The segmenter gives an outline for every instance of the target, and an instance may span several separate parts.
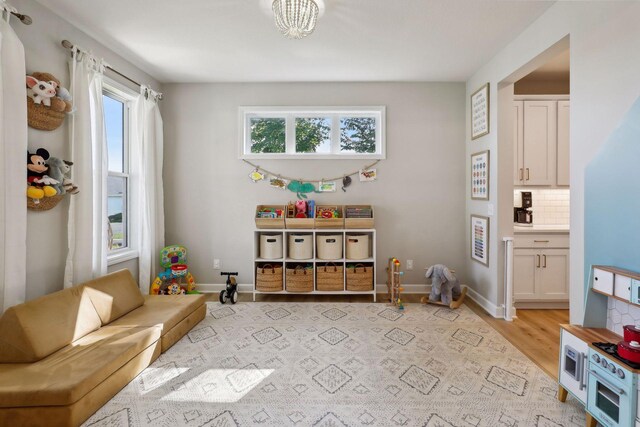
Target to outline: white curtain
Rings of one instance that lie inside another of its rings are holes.
[[[135,221],[138,231],[137,237],[139,244],[139,286],[143,294],[148,294],[151,281],[156,276],[158,269],[159,252],[164,246],[164,212],[162,172],[163,164],[163,124],[158,105],[158,94],[143,85],[140,94],[134,105],[133,134],[135,139],[131,148],[131,154],[133,177],[132,212],[138,212]]]
[[[71,158],[74,164],[72,171],[74,184],[80,188],[79,194],[71,197],[68,221],[68,252],[65,269],[64,286],[69,287],[106,274],[107,270],[107,207],[104,195],[107,187],[108,163],[106,133],[104,122],[102,94],[104,65],[102,61],[83,51],[74,48],[72,59],[70,63],[71,87],[75,111],[71,119]]]
[[[25,301],[26,289],[26,171],[25,165],[27,149],[27,115],[25,75],[25,57],[23,45],[9,24],[10,8],[4,1],[0,0],[0,85],[0,313],[9,307]]]

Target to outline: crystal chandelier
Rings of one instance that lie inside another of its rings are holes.
[[[272,7],[275,17],[275,23],[279,30],[286,36],[293,39],[302,39],[313,32],[319,12],[319,7],[315,0],[273,0]]]

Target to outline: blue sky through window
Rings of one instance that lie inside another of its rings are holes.
[[[124,155],[123,144],[124,122],[124,104],[120,101],[103,94],[104,114],[107,140],[108,158],[108,163],[109,171],[118,172],[124,172]]]

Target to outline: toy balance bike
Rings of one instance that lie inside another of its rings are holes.
[[[238,300],[237,283],[235,277],[231,277],[239,274],[236,272],[221,272],[221,275],[227,275],[226,285],[226,289],[220,292],[219,299],[222,304],[225,304],[227,300],[230,300],[232,304],[236,304]]]

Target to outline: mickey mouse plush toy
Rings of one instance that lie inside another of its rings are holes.
[[[48,168],[46,161],[50,156],[48,151],[43,148],[39,148],[35,154],[27,152],[28,185],[27,192],[27,196],[37,201],[42,198],[55,196],[58,192],[52,186],[59,182],[46,175]]]

